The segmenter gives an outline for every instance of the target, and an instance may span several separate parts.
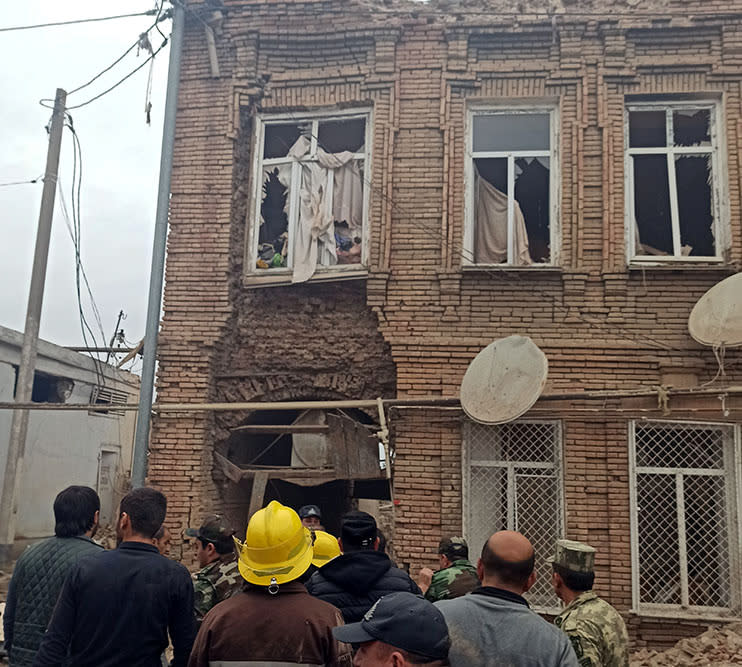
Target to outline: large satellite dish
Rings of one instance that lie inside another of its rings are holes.
[[[692,310],[688,322],[689,333],[695,340],[704,345],[716,347],[733,347],[742,345],[742,273],[738,273],[723,280],[712,287],[701,297]]]
[[[527,412],[538,399],[545,386],[548,369],[547,357],[528,336],[512,335],[495,341],[480,351],[468,367],[461,384],[460,399],[463,410],[472,420],[485,424],[498,424],[512,421]]]

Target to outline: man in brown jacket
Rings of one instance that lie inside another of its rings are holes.
[[[216,606],[206,614],[193,647],[188,667],[208,667],[215,664],[248,664],[252,665],[297,664],[346,667],[352,665],[349,647],[338,642],[332,635],[332,628],[343,624],[341,614],[335,607],[309,595],[298,579],[309,567],[313,554],[311,536],[294,510],[272,501],[267,507],[255,513],[248,524],[245,544],[239,543],[239,571],[247,582],[244,590]]]

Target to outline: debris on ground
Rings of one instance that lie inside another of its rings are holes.
[[[630,667],[725,667],[742,664],[742,623],[737,623],[709,629],[697,637],[681,639],[671,648],[660,652],[652,650],[643,649],[631,655]]]

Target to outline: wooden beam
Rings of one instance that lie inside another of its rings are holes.
[[[244,425],[236,427],[230,430],[233,432],[237,431],[246,433],[259,434],[277,434],[282,433],[286,434],[303,433],[327,433],[330,428],[326,425],[308,425],[295,424],[285,425]]]

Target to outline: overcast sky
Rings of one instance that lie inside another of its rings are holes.
[[[83,173],[81,199],[82,261],[102,317],[106,337],[110,338],[120,309],[128,315],[123,324],[128,340],[139,341],[144,332],[156,200],[169,47],[164,48],[154,61],[151,126],[146,125],[144,110],[149,64],[111,93],[87,106],[70,112],[83,149]],[[150,16],[103,22],[0,33],[0,85],[3,92],[0,98],[0,184],[31,179],[43,174],[48,143],[45,128],[52,112],[38,104],[40,98],[53,98],[57,87],[72,89],[85,82],[120,56],[154,20]],[[0,187],[0,278],[0,325],[23,330],[42,187],[40,183]],[[63,220],[57,195],[41,326],[41,338],[63,345],[82,345],[75,287],[74,249]],[[0,27],[131,13],[153,9],[154,0],[128,0],[124,3],[110,0],[27,0],[4,4],[0,17]],[[68,97],[68,107],[84,101],[118,81],[146,58],[134,50],[122,63],[91,86]],[[72,182],[72,135],[65,129],[59,173],[68,207]],[[87,295],[82,300],[92,327],[94,322]],[[153,30],[152,43],[156,49],[163,39]],[[162,31],[169,36],[170,21],[161,24]]]

